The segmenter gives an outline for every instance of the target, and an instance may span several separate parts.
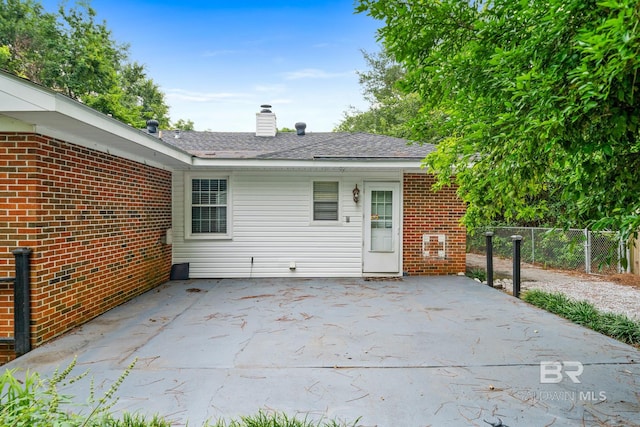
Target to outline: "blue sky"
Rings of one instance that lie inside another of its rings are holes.
[[[146,65],[149,76],[161,87],[171,108],[171,119],[192,119],[197,130],[230,131],[255,131],[255,114],[263,103],[272,104],[279,126],[293,128],[297,121],[307,122],[307,131],[330,131],[337,125],[350,105],[366,108],[355,71],[367,70],[360,49],[374,52],[379,50],[375,31],[381,24],[364,14],[354,14],[353,0],[317,0],[209,1],[93,0],[90,5],[97,11],[99,21],[105,20],[116,41],[130,44],[131,59]],[[44,9],[52,12],[57,9],[58,0],[43,0]]]

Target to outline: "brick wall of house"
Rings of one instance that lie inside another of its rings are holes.
[[[465,211],[465,205],[456,194],[456,187],[452,186],[435,192],[431,189],[436,179],[433,175],[424,173],[404,174],[403,193],[404,214],[403,233],[403,269],[410,275],[432,275],[455,274],[465,271],[466,255],[466,230],[459,222]]]
[[[18,247],[33,248],[31,259],[31,342],[34,347],[168,280],[171,266],[171,247],[161,242],[162,235],[171,227],[171,172],[149,166],[44,136],[30,133],[0,133],[0,277],[12,276],[14,272],[14,257],[11,251]],[[0,285],[0,336],[13,336],[13,285]],[[5,361],[13,355],[6,347],[0,356]]]

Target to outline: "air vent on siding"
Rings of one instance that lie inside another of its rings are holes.
[[[256,136],[263,137],[274,137],[277,132],[276,118],[275,114],[271,110],[271,105],[263,104],[259,113],[256,113]]]

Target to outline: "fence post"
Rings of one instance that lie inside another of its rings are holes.
[[[531,228],[531,247],[532,255],[531,264],[535,264],[535,236],[534,232],[535,228]]]
[[[521,243],[523,237],[520,235],[512,235],[511,238],[514,244],[513,249],[513,294],[516,298],[520,298],[520,281]]]
[[[588,229],[584,228],[585,242],[585,271],[587,274],[591,274],[591,234]]]
[[[622,264],[621,262],[623,249],[621,243],[622,243],[621,239],[618,243],[617,252],[617,273],[622,273]]]
[[[633,243],[627,242],[621,242],[624,244],[626,260],[626,267],[625,272],[627,273],[631,273],[631,249],[630,245]]]
[[[14,286],[14,309],[15,353],[19,356],[31,351],[30,338],[30,264],[29,260],[33,249],[27,248],[19,248],[12,251],[15,257],[15,263],[16,274]]]
[[[493,249],[492,238],[494,234],[493,232],[485,232],[486,242],[486,262],[487,284],[488,286],[493,287]]]
[[[630,253],[628,247],[628,243],[627,245],[621,237],[618,243],[618,252],[617,273],[628,273],[630,272],[629,268],[630,262],[629,263],[630,257]],[[626,259],[626,269],[623,265],[622,259]]]

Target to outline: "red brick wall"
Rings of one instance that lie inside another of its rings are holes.
[[[0,277],[12,276],[14,272],[14,258],[11,251],[18,247],[32,247],[31,278],[32,346],[36,346],[168,280],[171,264],[171,247],[161,243],[160,239],[171,225],[171,172],[35,134],[25,133],[0,133]],[[0,336],[13,335],[12,285],[0,288]]]
[[[459,222],[465,211],[465,204],[457,197],[455,185],[435,192],[431,189],[436,179],[433,175],[422,173],[404,174],[403,196],[404,200],[403,247],[403,269],[410,275],[431,275],[454,274],[465,271],[466,255],[466,230]],[[431,243],[423,246],[423,238],[425,234],[431,236]],[[444,235],[444,245],[436,239]]]

